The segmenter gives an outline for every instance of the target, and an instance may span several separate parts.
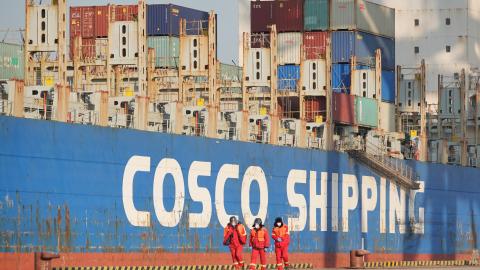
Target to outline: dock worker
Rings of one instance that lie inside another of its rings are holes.
[[[231,216],[228,223],[224,230],[224,235],[223,244],[229,247],[233,263],[235,269],[239,269],[243,268],[244,264],[243,255],[243,247],[246,243],[247,237],[245,228],[241,222],[237,220],[236,216]]]
[[[277,268],[279,270],[283,270],[285,266],[285,268],[289,268],[288,252],[288,248],[290,241],[288,226],[283,221],[281,217],[276,217],[274,225],[272,232],[272,237],[275,242],[275,249]]]
[[[263,222],[260,218],[256,218],[254,221],[253,227],[251,231],[250,238],[250,246],[252,249],[250,268],[250,270],[255,270],[256,268],[257,257],[260,256],[261,270],[266,270],[267,263],[266,260],[266,253],[265,249],[269,248],[270,244],[269,234],[267,229],[263,226]]]

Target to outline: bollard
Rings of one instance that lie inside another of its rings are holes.
[[[370,253],[366,250],[352,250],[350,253],[350,268],[353,269],[364,268],[364,256]]]
[[[35,253],[34,254],[34,264],[35,270],[51,270],[51,260],[55,259],[60,258],[60,255],[58,254],[41,252],[37,252]]]

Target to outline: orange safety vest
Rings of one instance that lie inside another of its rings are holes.
[[[265,228],[264,230],[263,228],[258,231],[257,232],[254,228],[251,232],[252,234],[252,238],[255,239],[260,242],[264,242],[265,240]]]
[[[281,226],[283,227],[274,227],[273,232],[274,235],[278,237],[282,238],[286,235],[289,235],[288,227],[285,225]]]

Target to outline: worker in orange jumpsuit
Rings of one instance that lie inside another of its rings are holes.
[[[285,268],[289,268],[288,252],[288,248],[290,240],[289,232],[288,227],[283,221],[281,217],[276,217],[274,227],[272,231],[272,237],[275,242],[275,250],[277,266],[277,270],[283,270],[285,266]]]
[[[269,248],[270,244],[269,234],[267,229],[263,225],[261,218],[256,218],[253,225],[250,236],[250,246],[252,249],[251,259],[250,270],[255,270],[256,268],[257,257],[260,256],[261,270],[266,270],[266,253],[265,249]]]
[[[243,268],[244,264],[243,255],[243,245],[245,245],[247,239],[245,227],[239,222],[235,216],[231,216],[229,221],[230,221],[227,225],[224,230],[224,237],[223,244],[229,247],[235,269]]]

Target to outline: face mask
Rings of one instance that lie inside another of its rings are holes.
[[[260,225],[259,224],[255,224],[255,228],[258,229],[260,228]]]
[[[238,224],[236,222],[232,222],[231,224],[232,226],[236,226]]]
[[[279,227],[283,224],[279,222],[277,224],[278,228]]]

